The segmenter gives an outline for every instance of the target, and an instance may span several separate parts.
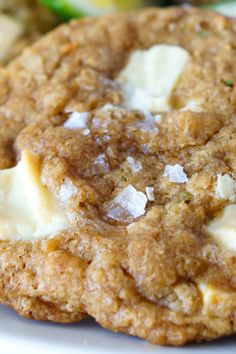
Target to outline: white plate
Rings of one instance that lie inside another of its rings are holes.
[[[168,348],[156,347],[149,344],[142,340],[121,334],[115,334],[103,329],[91,320],[85,320],[75,325],[61,325],[32,321],[20,318],[11,310],[0,305],[0,354],[85,354],[125,354],[123,353],[134,354],[148,353],[157,354],[208,354],[212,353],[217,354],[236,354],[236,338],[227,339],[216,341],[212,343],[187,346],[183,348]]]

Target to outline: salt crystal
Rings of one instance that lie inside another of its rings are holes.
[[[59,198],[62,204],[66,204],[68,201],[77,191],[76,187],[73,184],[69,179],[65,179],[65,182],[61,185],[59,193]]]
[[[101,138],[99,137],[95,137],[95,142],[99,145],[101,145],[103,143]]]
[[[142,153],[147,154],[149,153],[149,148],[148,144],[143,144],[142,143],[141,148]]]
[[[147,199],[146,195],[142,192],[137,191],[132,185],[129,185],[118,194],[108,205],[109,209],[107,213],[108,217],[118,221],[132,221],[133,218],[136,218],[144,214],[145,214],[145,208],[147,203]]]
[[[106,155],[103,153],[98,155],[94,162],[95,168],[95,169],[94,173],[98,174],[103,173],[107,173],[111,170],[110,169],[109,165],[106,159]]]
[[[87,127],[87,122],[89,115],[89,113],[87,112],[72,112],[69,116],[68,120],[64,123],[64,127],[68,129],[83,129]]]
[[[149,201],[154,201],[155,199],[154,192],[154,188],[152,187],[147,186],[145,189],[147,197]]]
[[[104,135],[103,137],[103,141],[110,141],[111,139],[112,138],[108,135]]]
[[[176,165],[167,165],[165,168],[163,176],[165,177],[169,177],[169,181],[171,182],[180,183],[184,183],[188,182],[188,178],[184,171],[182,166],[178,164],[174,164]]]
[[[145,115],[143,120],[142,120],[137,124],[139,128],[143,131],[150,131],[148,132],[158,133],[159,131],[155,124],[156,122],[153,115],[151,113],[145,112],[144,113]]]
[[[90,129],[84,129],[82,133],[83,133],[84,136],[88,136],[90,133]]]
[[[99,128],[100,124],[100,120],[98,118],[94,118],[92,121],[92,123],[95,128]]]
[[[134,173],[139,171],[142,170],[142,166],[141,162],[135,160],[133,157],[129,156],[127,158],[127,162],[128,162],[131,169]]]

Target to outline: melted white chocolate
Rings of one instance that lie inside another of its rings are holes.
[[[39,238],[53,235],[66,227],[66,217],[60,206],[53,196],[43,184],[40,179],[40,161],[38,157],[27,152],[22,152],[22,158],[16,167],[9,169],[0,171],[0,240],[33,240]]]
[[[236,204],[232,204],[225,207],[222,215],[218,217],[209,223],[206,227],[206,231],[218,244],[220,246],[224,248],[232,251],[236,251]]]

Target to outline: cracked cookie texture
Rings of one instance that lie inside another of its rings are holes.
[[[166,9],[148,9],[132,13],[74,21],[61,26],[28,49],[8,66],[0,71],[0,167],[3,171],[16,165],[23,150],[39,156],[41,180],[62,207],[68,217],[68,228],[49,237],[28,241],[19,240],[15,241],[4,240],[0,241],[0,301],[16,310],[20,315],[31,318],[65,323],[78,321],[89,315],[105,328],[143,338],[155,344],[166,345],[182,345],[187,342],[209,340],[236,333],[236,252],[222,246],[206,232],[206,226],[220,214],[233,201],[215,194],[218,176],[230,175],[232,179],[236,178],[236,79],[235,46],[236,22],[218,15],[194,9],[170,8]],[[181,46],[189,53],[189,62],[171,93],[171,110],[154,114],[126,108],[124,104],[124,93],[116,78],[128,62],[130,54],[136,50],[144,50],[160,44]],[[127,210],[117,197],[125,190],[127,199],[131,195],[144,204],[144,212],[137,217],[128,202]],[[183,183],[173,182],[164,171],[167,166],[175,166],[175,171],[185,173]],[[77,127],[65,123],[77,113]],[[199,109],[192,109],[190,102],[198,100]],[[146,198],[146,188],[153,193]]]

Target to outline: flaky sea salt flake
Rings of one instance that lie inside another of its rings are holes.
[[[137,124],[140,129],[140,130],[153,133],[159,133],[159,130],[156,125],[156,121],[154,117],[151,113],[147,112],[144,112],[144,119],[139,122]]]
[[[108,173],[110,170],[110,168],[106,158],[106,155],[103,153],[98,155],[94,162],[95,168],[95,173]]]
[[[188,182],[188,178],[184,171],[182,166],[178,164],[174,164],[176,165],[166,165],[165,168],[163,176],[165,177],[169,177],[169,181],[171,182],[178,183],[184,183]]]
[[[154,187],[147,186],[145,189],[148,200],[152,202],[155,201],[154,191]]]
[[[87,127],[87,122],[89,115],[89,113],[87,112],[72,112],[69,116],[68,120],[64,123],[64,127],[67,129],[83,129]]]
[[[124,189],[113,199],[109,205],[109,209],[107,215],[111,218],[115,220],[122,221],[129,221],[130,217],[134,219],[144,214],[145,214],[145,208],[147,203],[147,199],[146,195],[142,192],[136,190],[132,185],[129,185]]]
[[[82,133],[83,133],[84,136],[88,136],[90,133],[90,129],[84,129]]]
[[[141,162],[135,160],[133,157],[129,156],[127,157],[127,161],[130,167],[131,171],[135,173],[136,172],[140,172],[138,171],[142,170],[142,166]]]

